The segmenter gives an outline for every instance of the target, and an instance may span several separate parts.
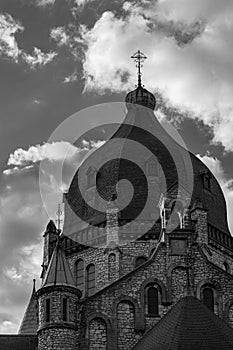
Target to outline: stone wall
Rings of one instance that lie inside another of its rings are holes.
[[[38,291],[39,307],[39,317],[38,340],[39,341],[38,350],[50,350],[54,349],[61,350],[77,350],[77,343],[78,339],[77,324],[79,321],[79,315],[77,307],[78,306],[77,302],[79,298],[79,294],[75,295],[75,291],[71,291],[70,287],[56,286],[54,287],[45,287]],[[63,298],[67,298],[67,320],[63,321]],[[46,315],[46,300],[50,299],[50,320],[47,322]]]
[[[91,320],[89,326],[89,350],[107,350],[107,326],[104,320],[100,318],[95,318]]]
[[[72,255],[67,257],[71,270],[75,278],[75,264],[78,259],[83,259],[84,263],[84,271],[86,271],[87,266],[92,263],[96,264],[95,265],[96,277],[96,292],[102,289],[108,285],[117,278],[122,276],[134,270],[136,257],[143,256],[149,258],[151,254],[152,249],[156,247],[158,241],[149,241],[145,242],[131,242],[119,247],[119,249],[111,250],[104,248],[90,248],[87,250]],[[116,257],[116,268],[114,274],[113,272],[114,268],[112,264],[109,265],[109,260],[108,258],[111,253],[114,253]],[[111,269],[111,273],[109,273],[109,268]],[[110,278],[108,277],[113,276]]]
[[[38,336],[38,350],[79,350],[77,346],[77,336],[75,331],[70,329],[52,328],[54,329],[46,329],[40,332]]]
[[[118,340],[118,349],[128,349],[132,348],[132,344],[137,340],[159,321],[180,298],[188,294],[187,281],[187,273],[184,268],[186,261],[186,257],[180,257],[168,255],[164,244],[158,250],[154,261],[137,269],[131,274],[121,279],[116,283],[98,293],[83,304],[83,314],[99,312],[108,316],[109,324],[113,326],[115,343]],[[207,261],[200,247],[196,246],[193,253],[194,259],[190,275],[192,276],[193,290],[194,295],[200,299],[200,292],[202,287],[206,284],[211,284],[216,293],[215,312],[219,317],[223,317],[224,310],[227,302],[233,298],[233,278],[225,272]],[[159,317],[151,317],[145,316],[144,293],[144,288],[148,282],[150,284],[153,279],[156,283],[160,283],[165,289],[161,298],[161,303],[159,307]],[[134,321],[132,317],[133,312],[132,305],[134,305]],[[83,319],[83,326],[85,329],[85,316]],[[117,318],[117,326],[114,324]],[[168,299],[171,294],[171,300]],[[134,322],[134,328],[131,327]],[[131,326],[127,325],[128,321]],[[116,349],[111,347],[108,349]]]

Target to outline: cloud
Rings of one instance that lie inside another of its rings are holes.
[[[3,171],[4,176],[5,175],[10,175],[18,173],[20,170],[20,172],[25,171],[32,168],[34,166],[30,165],[28,166],[26,166],[22,168],[20,168],[17,166],[12,168],[6,169]]]
[[[19,47],[16,38],[16,34],[24,32],[24,26],[18,21],[14,19],[11,15],[7,14],[0,14],[0,56],[2,56],[11,59],[16,63],[20,61],[24,62],[30,66],[33,69],[37,67],[44,66],[52,61],[57,55],[57,53],[53,51],[47,52],[49,53],[44,53],[40,48],[34,47],[31,55],[20,48]]]
[[[39,66],[43,66],[51,62],[57,55],[57,53],[53,51],[51,51],[47,53],[42,52],[40,48],[35,47],[33,48],[33,52],[34,53],[30,54],[24,52],[22,55],[23,58],[26,63],[33,69]]]
[[[41,268],[43,249],[42,245],[43,241],[42,235],[48,221],[49,217],[54,219],[57,208],[57,204],[61,199],[61,189],[58,189],[58,185],[56,175],[56,168],[64,165],[64,184],[68,183],[71,179],[71,175],[89,149],[84,144],[81,148],[71,145],[70,143],[61,141],[62,142],[47,143],[30,147],[26,150],[18,149],[9,156],[8,167],[3,173],[0,191],[0,224],[1,228],[0,245],[0,296],[1,300],[0,327],[0,333],[16,333],[23,316],[32,288],[32,279],[35,278],[39,279]],[[46,168],[47,174],[39,179],[39,164],[42,160],[50,164]],[[46,212],[45,202],[42,201],[41,193],[45,193],[48,195],[46,205],[49,205],[49,213]]]
[[[65,77],[63,81],[65,84],[74,82],[78,80],[78,77],[77,72],[74,72],[70,75]]]
[[[0,247],[0,296],[1,300],[0,329],[1,333],[16,333],[17,331],[32,289],[32,279],[36,277],[39,281],[40,267],[42,260],[42,234],[48,219],[43,207],[40,195],[38,181],[38,168],[31,168],[22,171],[18,170],[9,175],[3,177],[1,182],[0,203],[0,224],[1,228]]]
[[[23,32],[24,28],[20,22],[16,20],[14,20],[12,16],[8,14],[0,14],[0,55],[10,58],[17,62],[21,51],[18,46],[15,36],[18,33]]]
[[[14,153],[10,154],[8,161],[8,165],[12,165],[21,166],[31,162],[31,163],[35,163],[45,159],[52,161],[56,161],[65,159],[66,157],[71,158],[80,150],[76,147],[65,141],[59,141],[61,142],[46,143],[42,145],[30,146],[27,151],[20,148],[14,151]]]
[[[50,5],[54,5],[54,4],[56,0],[36,0],[36,5],[40,7],[45,7]]]
[[[83,41],[84,54],[83,63],[83,68],[85,83],[85,91],[93,91],[99,93],[128,91],[133,88],[136,81],[136,69],[129,57],[140,48],[148,57],[143,68],[143,81],[148,89],[161,95],[164,103],[169,107],[177,110],[186,117],[199,120],[209,127],[213,135],[212,143],[216,144],[220,143],[224,146],[226,151],[233,151],[233,136],[231,131],[233,127],[233,104],[232,100],[233,90],[233,3],[225,0],[220,3],[216,0],[211,0],[193,2],[181,0],[182,7],[172,0],[154,1],[125,2],[120,12],[105,11],[89,30],[84,25],[76,36]]]
[[[219,183],[223,191],[226,200],[228,216],[228,221],[231,233],[233,234],[233,220],[232,216],[233,206],[233,178],[227,178],[224,172],[224,170],[220,160],[208,154],[207,154],[203,156],[197,155],[200,160],[203,161],[212,172],[215,176]]]
[[[86,4],[95,1],[93,0],[74,0],[74,4],[80,7],[81,6],[82,7],[86,5]]]
[[[82,24],[78,24],[70,23],[67,26],[52,28],[50,32],[50,38],[55,41],[57,45],[59,48],[63,47],[67,47],[69,51],[73,56],[74,58],[79,60],[82,56],[82,50],[84,43],[84,39],[83,41],[82,35],[86,30],[86,26]]]
[[[51,30],[50,35],[51,38],[56,41],[57,45],[60,46],[67,45],[69,41],[69,36],[64,27],[56,27]]]

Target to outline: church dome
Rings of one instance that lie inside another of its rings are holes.
[[[227,220],[226,204],[223,193],[217,181],[206,166],[194,155],[175,141],[165,130],[154,114],[155,96],[141,86],[140,73],[139,76],[139,84],[136,89],[128,93],[126,100],[128,111],[123,122],[107,142],[92,153],[82,163],[73,178],[65,198],[65,213],[64,232],[68,235],[73,232],[83,229],[90,223],[97,226],[102,224],[105,220],[105,212],[100,201],[100,197],[105,201],[111,201],[113,194],[119,191],[121,206],[119,213],[119,224],[123,226],[127,222],[131,222],[140,215],[140,219],[144,222],[151,222],[159,213],[158,203],[162,193],[169,192],[171,196],[178,196],[179,186],[183,188],[184,198],[190,199],[187,209],[192,208],[198,200],[208,212],[208,223],[230,236]],[[122,180],[128,180],[133,189],[131,202],[129,204],[123,195],[127,193],[126,182],[121,182],[121,187],[117,184]],[[189,190],[189,170],[184,167],[186,157],[189,157],[192,166],[193,188]],[[89,183],[89,169],[99,169],[95,175],[94,188]],[[151,152],[155,163],[150,164],[147,150]],[[157,228],[156,223],[151,230],[157,234]],[[177,169],[185,170],[178,175],[183,178],[177,176]],[[141,108],[132,108],[133,104],[141,105]],[[138,144],[142,145],[140,151],[135,148]],[[95,196],[95,184],[99,195]],[[82,195],[80,188],[84,189],[85,196]],[[150,175],[151,167],[154,174]],[[110,156],[108,161],[106,155]]]
[[[137,104],[151,109],[154,110],[156,105],[156,100],[154,95],[150,92],[144,88],[140,85],[135,89],[136,90],[131,91],[127,94],[125,99],[126,105],[128,110],[132,107],[131,104]]]

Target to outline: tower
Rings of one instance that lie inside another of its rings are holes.
[[[38,350],[48,350],[57,349],[62,350],[64,349],[77,350],[77,331],[76,326],[79,313],[77,306],[81,293],[76,287],[67,261],[59,240],[58,240],[49,264],[42,286],[37,292],[39,305],[39,317],[38,340]]]
[[[43,234],[44,240],[44,249],[43,256],[42,271],[41,276],[42,280],[44,278],[53,252],[59,235],[59,232],[56,227],[53,221],[51,219],[47,225],[44,235]]]

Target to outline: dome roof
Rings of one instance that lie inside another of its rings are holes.
[[[191,195],[190,209],[198,199],[208,211],[208,222],[224,232],[230,234],[228,229],[225,199],[219,184],[213,175],[211,175],[211,192],[203,186],[203,177],[209,176],[210,172],[208,168],[194,155],[181,146],[166,132],[157,119],[151,109],[135,106],[137,108],[129,109],[124,121],[109,141],[92,153],[81,165],[74,176],[65,199],[69,205],[65,205],[65,211],[64,234],[69,235],[74,228],[73,233],[84,228],[82,219],[80,228],[77,222],[82,215],[82,210],[85,205],[86,222],[97,224],[105,221],[105,213],[99,202],[99,199],[92,198],[88,203],[79,190],[80,187],[84,188],[87,196],[92,196],[92,190],[89,191],[87,183],[87,170],[91,167],[99,170],[99,164],[104,164],[101,168],[96,177],[98,192],[105,201],[111,200],[113,194],[116,193],[117,184],[123,179],[130,181],[134,189],[134,196],[131,205],[126,206],[119,214],[122,220],[134,220],[137,216],[147,197],[148,197],[148,209],[142,213],[143,220],[152,220],[152,214],[159,210],[157,204],[161,193],[166,193],[164,189],[157,180],[148,185],[135,166],[134,162],[127,162],[126,160],[136,157],[139,168],[144,169],[147,158],[144,148],[135,154],[134,144],[127,142],[131,140],[141,144],[150,149],[156,155],[158,162],[166,176],[166,188],[174,193],[178,191],[176,167],[182,166],[183,159],[183,155],[188,154],[191,160],[193,171],[193,188]],[[173,148],[172,156],[170,160],[165,144],[169,149]],[[186,189],[186,176],[184,173],[182,186]],[[151,132],[160,136],[155,139],[150,137]],[[106,155],[110,155],[110,158],[115,161],[107,161]],[[137,178],[138,173],[142,178]],[[91,209],[93,204],[96,209]],[[172,159],[175,156],[175,163]]]
[[[129,92],[126,96],[125,100],[128,111],[133,106],[130,104],[134,104],[143,105],[141,106],[147,107],[153,110],[155,109],[156,104],[156,100],[154,95],[150,92],[144,88],[140,85],[134,90]]]

